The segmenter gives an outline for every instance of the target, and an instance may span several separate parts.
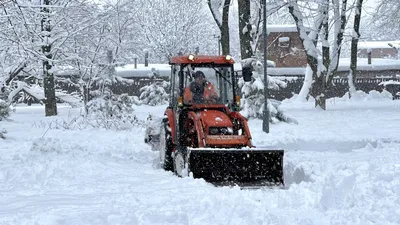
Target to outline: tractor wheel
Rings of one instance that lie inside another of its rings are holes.
[[[160,156],[160,160],[161,168],[162,168],[167,171],[173,171],[173,167],[172,148],[173,148],[172,139],[171,133],[168,121],[164,120],[161,125],[160,138],[160,151],[159,149]]]
[[[180,151],[176,153],[174,159],[174,172],[177,176],[182,177],[186,177],[189,175],[189,171],[187,163],[186,154],[184,154],[184,153]]]

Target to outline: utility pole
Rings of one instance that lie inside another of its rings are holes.
[[[267,47],[267,28],[267,20],[266,11],[267,13],[266,6],[266,0],[260,0],[262,5],[263,5],[263,38],[264,58],[264,63],[263,61],[264,69],[264,100],[265,98],[263,113],[263,132],[268,133],[269,133],[269,116],[270,118],[268,107],[268,97],[269,93],[268,86],[267,65],[267,52],[268,54]]]

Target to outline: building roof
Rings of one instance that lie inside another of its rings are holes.
[[[267,31],[268,33],[273,32],[297,32],[297,26],[294,24],[287,24],[283,25],[267,25]]]
[[[229,59],[225,58],[229,56],[218,56],[198,55],[193,55],[193,59],[189,59],[189,55],[184,55],[186,56],[177,56],[171,57],[169,64],[204,64],[208,63],[219,64],[223,65],[224,64],[234,64],[234,62],[231,56],[228,57],[230,57]]]
[[[383,49],[392,48],[400,48],[400,41],[360,41],[358,44],[358,48],[361,49],[375,49],[379,48]]]

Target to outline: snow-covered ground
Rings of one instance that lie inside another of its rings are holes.
[[[0,225],[33,225],[132,224],[151,225],[156,224],[193,225],[236,224],[240,225],[283,224],[321,225],[326,224],[400,224],[400,101],[393,101],[388,97],[374,92],[351,101],[339,98],[327,100],[328,111],[315,109],[312,102],[300,102],[293,100],[285,100],[282,105],[286,113],[298,120],[299,124],[272,124],[270,134],[261,133],[261,120],[249,120],[255,145],[285,149],[286,189],[272,189],[242,190],[236,187],[215,187],[200,179],[179,178],[156,167],[157,153],[144,143],[144,127],[136,127],[131,130],[117,131],[97,129],[65,130],[63,124],[79,114],[79,110],[60,105],[58,117],[45,118],[43,106],[18,106],[10,121],[0,121],[0,128],[8,129],[7,140],[0,140]],[[149,113],[160,116],[165,106],[153,107],[141,106],[136,108],[136,114],[141,119],[145,119]]]

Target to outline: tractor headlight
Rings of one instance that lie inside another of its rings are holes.
[[[182,96],[179,96],[177,100],[178,106],[178,107],[182,107],[183,105],[183,100]]]
[[[227,55],[226,54],[225,59],[228,61],[232,60],[232,56],[231,55]]]
[[[194,61],[195,57],[194,55],[189,55],[188,58],[190,61]]]
[[[235,102],[237,106],[240,106],[240,96],[238,95],[236,96],[235,97]]]

